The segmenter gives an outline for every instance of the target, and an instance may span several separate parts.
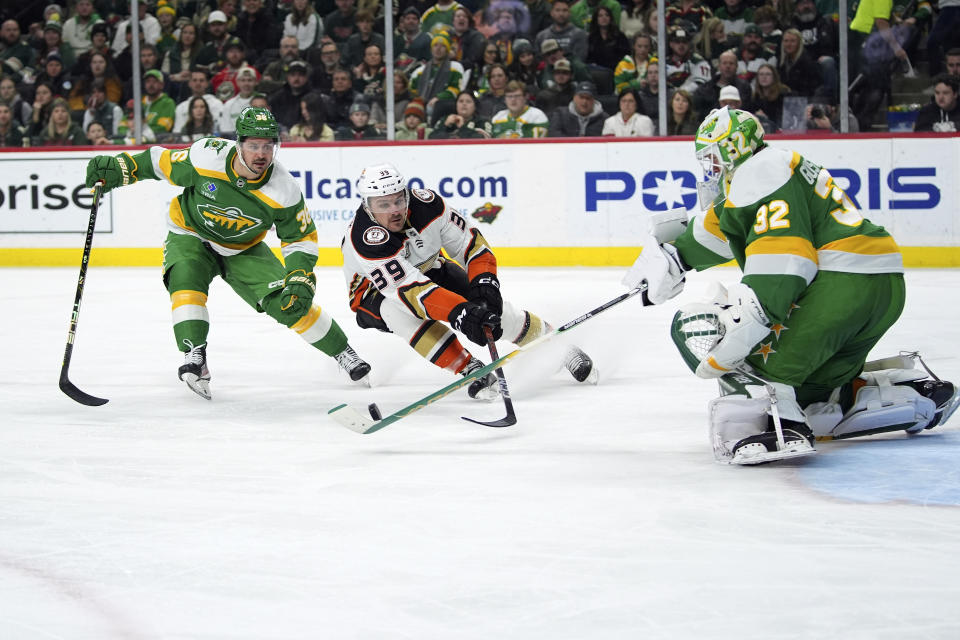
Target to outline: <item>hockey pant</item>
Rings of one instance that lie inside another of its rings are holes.
[[[299,316],[281,310],[280,296],[286,272],[285,267],[265,243],[259,243],[236,255],[224,256],[217,253],[196,236],[172,233],[168,233],[164,246],[163,263],[164,282],[171,298],[174,335],[180,351],[188,351],[191,345],[198,346],[206,343],[209,329],[209,317],[206,305],[210,283],[219,275],[240,297],[258,312],[266,314],[281,324],[295,331],[309,344],[331,356],[338,354],[347,346],[347,338],[333,318],[315,302],[306,314]]]
[[[853,381],[862,370],[868,354],[878,341],[900,316],[906,299],[903,274],[895,273],[869,275],[821,271],[796,302],[784,322],[774,325],[770,334],[759,343],[747,361],[761,378],[793,387],[798,404],[803,408],[811,403],[826,401],[835,389]]]
[[[471,355],[458,339],[456,334],[445,323],[431,319],[425,320],[416,316],[398,300],[389,300],[371,285],[356,310],[357,324],[362,328],[371,328],[395,334],[406,341],[420,356],[440,367],[459,374],[470,360]],[[501,323],[504,338],[518,345],[523,345],[539,337],[548,330],[548,325],[536,315],[526,311],[517,309],[508,302],[504,301]],[[440,266],[425,272],[425,276],[443,288],[465,296],[468,288],[467,273],[453,261],[444,260]]]

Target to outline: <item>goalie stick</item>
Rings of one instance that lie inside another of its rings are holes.
[[[88,224],[73,308],[59,381],[59,387],[61,391],[78,403],[88,406],[99,406],[107,403],[108,399],[96,397],[86,393],[79,389],[69,380],[68,371],[71,360],[87,268],[92,248],[92,243],[98,210],[103,191],[103,182],[99,181],[94,188],[94,196]]]
[[[328,415],[344,427],[361,434],[373,433],[386,427],[469,384],[474,380],[495,371],[510,360],[585,322],[593,317],[646,290],[648,284],[642,283],[638,287],[616,297],[534,340],[495,360],[489,364],[469,374],[399,410],[381,419],[367,417],[346,404],[339,405],[328,411]]]

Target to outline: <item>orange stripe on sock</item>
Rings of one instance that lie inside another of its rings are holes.
[[[176,291],[170,294],[171,301],[173,310],[184,305],[194,305],[205,306],[207,299],[207,295],[199,291],[187,290]]]
[[[313,305],[305,315],[293,325],[290,328],[301,335],[308,330],[317,320],[321,314],[321,309],[319,305]]]

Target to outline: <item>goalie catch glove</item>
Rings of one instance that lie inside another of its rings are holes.
[[[643,246],[641,253],[621,281],[628,289],[634,289],[640,286],[643,282],[647,282],[647,289],[642,295],[645,305],[662,303],[678,295],[683,289],[687,268],[675,247],[671,244],[661,244],[651,235]]]
[[[727,288],[727,304],[718,305],[722,336],[717,344],[707,352],[696,369],[696,376],[703,378],[717,378],[741,366],[756,344],[770,333],[769,321],[756,295],[750,287],[741,283],[736,283]]]

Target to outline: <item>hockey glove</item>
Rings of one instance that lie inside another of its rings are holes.
[[[487,309],[498,315],[502,315],[503,305],[499,281],[495,274],[487,272],[476,276],[470,283],[467,295],[467,300],[478,304],[482,303],[486,304]]]
[[[468,301],[455,306],[449,315],[448,320],[454,329],[462,333],[471,341],[484,347],[487,343],[484,326],[491,327],[494,339],[499,339],[503,334],[500,316],[487,309],[484,305]]]
[[[719,317],[723,334],[719,341],[705,356],[697,367],[696,376],[704,378],[717,378],[742,365],[746,357],[750,355],[757,343],[770,334],[769,321],[760,303],[752,289],[745,284],[737,283],[727,288],[728,304],[720,306]]]
[[[103,180],[103,194],[117,187],[128,184],[130,180],[129,171],[125,171],[116,157],[109,155],[97,155],[88,162],[85,183],[86,187],[92,188],[98,181]]]
[[[305,315],[311,307],[316,287],[316,279],[313,272],[308,273],[302,269],[296,269],[287,274],[284,283],[284,287],[280,294],[281,310],[299,316]]]
[[[642,296],[645,305],[660,304],[680,293],[684,286],[686,266],[683,262],[676,248],[671,244],[658,244],[654,237],[649,237],[642,251],[624,277],[622,283],[631,290],[646,282],[648,287]]]

